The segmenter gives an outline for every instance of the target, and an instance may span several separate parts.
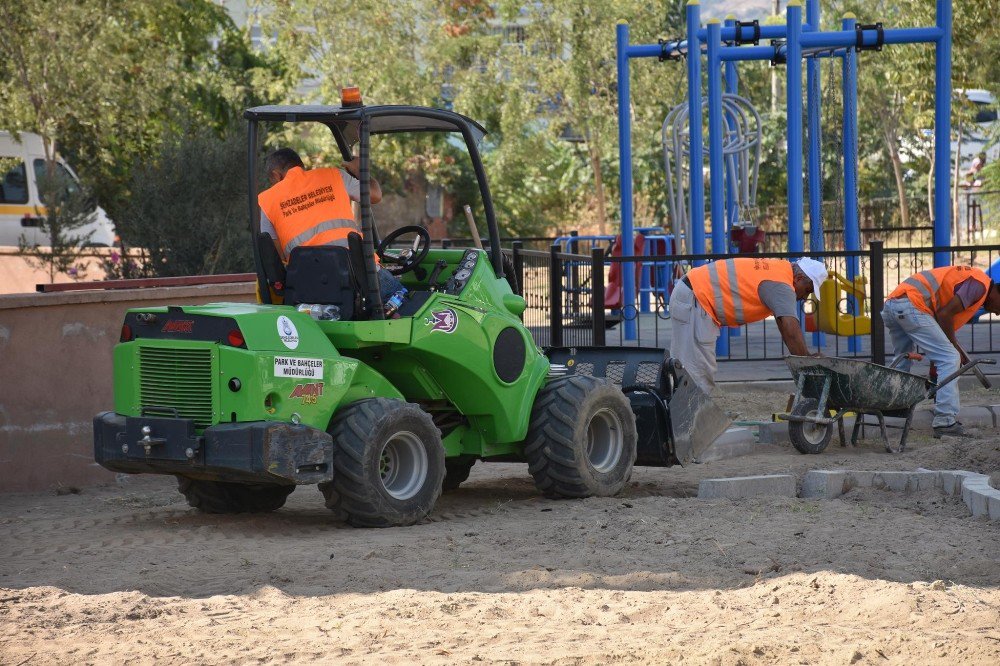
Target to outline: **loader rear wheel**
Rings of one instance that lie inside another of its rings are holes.
[[[412,525],[428,515],[440,495],[445,474],[445,455],[439,431],[428,414],[415,405],[398,400],[375,398],[354,403],[339,411],[332,421],[328,430],[334,441],[334,473],[332,482],[319,485],[328,507],[352,525],[360,527],[383,527]]]
[[[443,481],[442,488],[444,492],[455,490],[464,482],[468,479],[472,468],[476,462],[475,458],[469,459],[456,458],[452,459],[446,459],[445,464],[446,473]]]
[[[788,427],[790,440],[796,450],[803,454],[819,454],[826,448],[832,436],[833,424],[820,424],[796,421],[789,421]],[[797,416],[805,416],[814,417],[819,415],[818,409],[818,400],[810,398],[801,398],[793,407],[791,414]]]
[[[178,488],[185,497],[189,505],[205,513],[221,514],[270,512],[281,508],[285,503],[288,496],[295,489],[295,485],[259,484],[247,484],[194,479],[178,476]]]
[[[563,378],[551,382],[540,390],[536,398],[524,450],[536,487],[548,497],[567,497],[610,496],[619,492],[627,483],[636,458],[637,442],[635,418],[628,400],[618,387],[604,380],[582,375]]]

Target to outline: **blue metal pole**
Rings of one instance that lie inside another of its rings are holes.
[[[952,45],[951,41],[952,23],[952,0],[937,0],[937,27],[942,32],[936,43],[935,54],[936,59],[935,72],[934,190],[934,207],[933,238],[934,245],[940,247],[951,245],[951,148],[950,137]],[[934,267],[941,267],[950,264],[949,252],[934,252]]]
[[[787,6],[787,52],[786,75],[787,143],[788,252],[801,252],[804,248],[802,157],[803,146],[802,107],[802,77],[801,36],[802,9],[799,0],[790,0]]]
[[[810,234],[810,250],[821,253],[824,249],[824,234],[822,214],[823,184],[821,165],[821,127],[820,62],[815,58],[809,58],[806,63],[807,89],[808,159],[808,183]],[[818,30],[820,26],[820,12],[818,0],[806,0],[806,21],[812,30]],[[825,343],[824,334],[817,330],[813,336],[813,344],[818,348],[822,348]]]
[[[724,196],[725,174],[723,155],[723,127],[721,69],[719,51],[722,46],[721,39],[721,21],[713,18],[706,22],[708,34],[707,41],[707,61],[706,70],[708,82],[709,146],[710,205],[712,236],[712,254],[724,254],[728,250],[726,239],[726,211]],[[716,356],[727,356],[729,352],[729,343],[728,328],[716,339]]]
[[[725,173],[723,155],[723,124],[721,70],[718,52],[721,47],[720,31],[721,25],[719,19],[708,19],[707,24],[708,33],[707,48],[707,62],[709,138],[710,203],[712,238],[712,252],[716,254],[726,253],[727,245],[725,238],[726,222],[726,210],[724,200]]]
[[[808,162],[808,184],[810,231],[810,250],[815,251],[824,251],[824,242],[822,212],[823,187],[821,167],[821,131],[820,127],[821,115],[820,78],[819,61],[811,57],[806,63],[807,87]],[[807,19],[811,25],[817,25],[819,21],[819,10],[816,0],[807,0]],[[808,15],[810,11],[815,12],[813,16]]]
[[[897,28],[883,30],[883,41],[884,45],[899,44],[937,42],[943,34],[941,28]],[[856,32],[852,29],[849,33],[841,31],[815,32],[802,33],[800,43],[803,49],[856,46]],[[865,29],[863,33],[863,46],[873,46],[877,44],[878,33],[877,29]],[[940,12],[941,3],[948,0],[938,0],[938,8]]]
[[[860,249],[860,235],[858,213],[858,118],[857,95],[857,52],[850,49],[844,54],[842,67],[843,117],[844,218],[844,245],[846,250],[855,251]],[[853,281],[859,272],[859,258],[849,256],[846,260],[847,279]],[[856,17],[849,12],[842,18],[842,30],[853,31],[856,23]],[[849,336],[848,341],[848,351],[855,352],[860,351],[860,339],[856,336]],[[856,301],[848,298],[848,313],[858,314]]]
[[[626,52],[629,40],[629,27],[627,21],[619,21],[616,28],[617,80],[620,166],[622,258],[633,256],[633,197],[630,105],[630,74],[629,59]],[[637,340],[637,313],[635,307],[635,267],[633,263],[624,260],[621,267],[623,295],[622,306],[625,340]]]
[[[704,227],[703,139],[701,80],[701,59],[700,54],[690,54],[687,59],[688,71],[689,137],[689,212],[691,235],[690,242],[691,254],[705,254]],[[697,0],[689,0],[686,7],[687,33],[689,43],[697,43],[697,33],[700,26],[700,7]]]
[[[734,182],[728,182],[725,191],[727,218],[726,233],[729,234],[735,223],[739,221],[739,213],[736,198],[738,183]],[[725,79],[725,93],[733,95],[738,94],[738,75],[736,62],[728,61],[724,65]],[[737,17],[730,13],[725,20],[726,30],[734,29]],[[727,116],[726,120],[729,131],[736,129],[733,125],[734,119]]]
[[[726,168],[727,179],[726,196],[726,206],[727,216],[726,235],[727,249],[729,245],[730,234],[733,227],[739,220],[739,212],[736,193],[740,183],[728,179],[731,174]],[[739,94],[739,83],[737,66],[734,61],[727,61],[724,66],[725,78],[725,92],[734,95]],[[725,20],[725,27],[722,31],[723,35],[731,30],[735,39],[735,25],[738,18],[733,14],[728,14]],[[731,131],[736,129],[734,124],[738,121],[730,115],[726,115],[727,128]],[[739,337],[741,333],[741,328],[729,328],[729,337]]]
[[[820,32],[808,22],[803,22],[800,43],[804,54],[856,46],[856,35],[853,30],[849,33],[838,31]],[[883,30],[883,44],[888,45],[938,42],[944,34],[940,28],[899,28]],[[688,41],[684,39],[662,44],[629,45],[627,52],[628,58],[657,58],[664,54],[675,56],[688,54]],[[770,60],[776,51],[770,46],[745,46],[740,48],[728,48],[722,52],[722,60]],[[786,25],[776,26],[761,26],[761,39],[785,39]],[[877,42],[877,29],[863,30],[863,46],[874,46]],[[723,42],[732,41],[735,37],[735,29],[723,28],[721,35]],[[699,30],[699,46],[707,37],[707,31]],[[787,47],[783,46],[778,49],[778,55],[784,57],[787,53]]]

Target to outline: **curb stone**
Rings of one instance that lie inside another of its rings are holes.
[[[762,476],[736,477],[712,479],[704,479],[700,482],[697,497],[701,499],[714,499],[718,498],[735,499],[769,496],[796,497],[797,486],[795,477],[791,475],[766,475]]]
[[[756,439],[752,429],[745,427],[734,427],[728,429],[721,435],[697,458],[696,463],[701,463],[732,458],[750,454],[756,449]]]
[[[1000,520],[1000,490],[990,487],[988,475],[961,470],[950,470],[934,471],[921,468],[913,472],[891,471],[814,470],[807,472],[803,480],[800,497],[811,499],[835,499],[855,487],[866,487],[908,492],[940,488],[945,495],[960,496],[974,517],[987,517],[991,520]]]

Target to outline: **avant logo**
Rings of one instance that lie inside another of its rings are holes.
[[[310,396],[322,396],[324,384],[323,382],[298,384],[289,396],[289,398],[300,398]]]
[[[162,333],[182,333],[189,334],[193,332],[194,320],[167,320],[161,330]]]
[[[277,320],[277,329],[279,337],[284,345],[290,349],[296,349],[299,343],[299,336],[296,328],[293,322],[287,316],[279,316]]]
[[[450,309],[433,312],[431,314],[431,318],[426,319],[427,324],[432,325],[432,332],[441,332],[451,334],[457,329],[458,322],[456,310]]]

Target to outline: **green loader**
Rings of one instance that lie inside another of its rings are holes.
[[[249,109],[249,204],[259,303],[139,308],[128,311],[114,355],[114,409],[94,418],[95,459],[113,472],[173,474],[190,505],[209,513],[264,512],[280,508],[297,485],[317,484],[334,515],[356,526],[386,527],[415,524],[432,510],[442,491],[459,487],[477,460],[525,461],[538,489],[547,496],[573,498],[616,495],[629,479],[639,451],[635,402],[650,399],[655,464],[670,464],[691,456],[689,436],[683,456],[673,450],[664,397],[635,393],[606,379],[572,372],[578,350],[556,350],[562,363],[551,363],[519,318],[526,306],[501,247],[491,197],[477,145],[485,130],[458,113],[416,106],[356,106],[266,106]],[[260,233],[256,175],[259,123],[302,122],[329,128],[345,160],[360,155],[361,235],[351,234],[349,246],[298,247],[283,265],[269,236]],[[489,249],[431,249],[430,237],[423,227],[400,227],[378,242],[368,186],[370,137],[399,132],[447,132],[464,140],[477,176],[489,237]],[[392,265],[409,292],[393,319],[386,317],[376,278],[376,254],[384,266]],[[697,400],[681,426],[690,432],[696,419],[710,431],[717,416]],[[685,382],[678,367],[653,383]],[[664,369],[662,350],[655,350],[651,360]]]

